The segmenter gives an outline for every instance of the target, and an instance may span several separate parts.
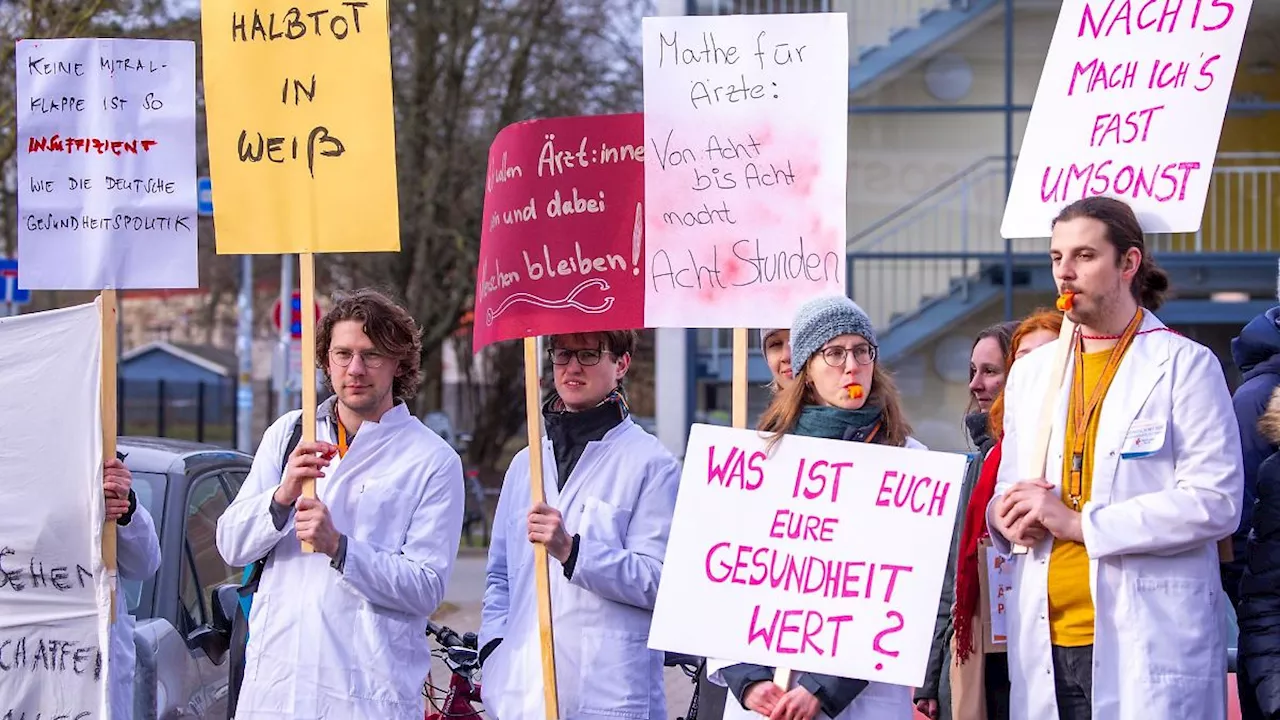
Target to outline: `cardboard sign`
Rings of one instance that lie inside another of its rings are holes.
[[[691,432],[649,640],[650,648],[917,687],[924,677],[965,466],[964,455],[792,436],[785,437],[769,454],[760,432],[694,424]]]
[[[1049,237],[1053,218],[1068,204],[1088,196],[1107,195],[1131,204],[1146,233],[1195,232],[1200,226],[1223,121],[1253,0],[1200,0],[1184,2],[1138,2],[1131,0],[1064,0],[1024,137],[1000,232],[1007,238]]]
[[[201,3],[205,93],[217,247],[219,254],[390,251],[400,249],[387,2],[323,0],[300,7],[252,0],[205,0]]]
[[[646,240],[645,326],[651,327],[788,327],[797,306],[818,295],[844,292],[846,226],[848,27],[843,13],[808,13],[788,15],[744,15],[709,17],[646,17],[643,21],[644,68]]]
[[[40,403],[0,403],[0,423],[4,423],[7,445],[23,451],[0,453],[0,505],[21,510],[0,515],[0,718],[107,718],[109,582],[102,563],[100,532],[104,518],[100,400],[101,321],[97,305],[89,305],[0,319],[0,365],[10,371],[0,375],[0,393],[5,397],[25,396],[40,387]]]
[[[16,51],[17,78],[18,254],[20,262],[19,287],[26,289],[191,288],[198,287],[194,43],[186,41],[83,39],[19,40]]]
[[[477,277],[473,346],[476,351],[491,343],[509,339],[559,333],[635,328],[643,326],[643,117],[639,114],[561,118],[523,122],[502,129],[491,146],[487,171],[483,227]]]

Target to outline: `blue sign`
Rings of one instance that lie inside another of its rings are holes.
[[[198,214],[202,216],[209,216],[213,215],[213,202],[211,186],[211,179],[208,177],[199,177],[197,185],[198,203]]]
[[[18,260],[0,258],[0,302],[19,304],[27,304],[30,300],[30,294],[28,290],[18,289]]]

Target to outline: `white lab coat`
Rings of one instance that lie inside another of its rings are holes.
[[[567,580],[559,561],[549,558],[559,710],[555,717],[568,719],[599,718],[634,720],[664,720],[663,653],[646,647],[679,481],[680,464],[656,440],[627,417],[600,440],[588,444],[561,492],[558,488],[556,463],[550,440],[543,438],[543,476],[548,504],[562,511],[567,532],[581,536],[572,578]],[[532,504],[528,448],[517,455],[506,473],[497,509],[489,556],[480,635],[481,648],[494,638],[504,639],[485,661],[482,690],[487,714],[499,720],[541,720],[545,718],[533,551],[527,532],[527,514]]]
[[[161,552],[154,523],[146,508],[139,501],[128,525],[117,525],[117,576],[115,600],[116,618],[109,631],[110,643],[108,662],[110,718],[126,719],[134,716],[133,707],[136,654],[134,640],[135,618],[128,612],[128,601],[121,580],[143,582],[156,573],[161,563]]]
[[[912,720],[915,714],[911,687],[870,681],[868,685],[834,720]],[[764,716],[742,707],[741,702],[730,692],[726,699],[722,720],[761,720]],[[727,685],[719,671],[737,662],[709,657],[706,671],[710,681],[722,686]],[[908,437],[903,447],[910,449],[928,450],[927,446],[912,437]],[[801,673],[793,671],[788,690],[797,686]],[[823,718],[829,717],[820,711],[818,717]]]
[[[244,679],[236,715],[239,720],[290,718],[341,720],[364,718],[419,720],[423,712],[421,688],[430,666],[430,644],[423,634],[429,617],[442,600],[459,544],[463,509],[462,467],[457,453],[399,403],[377,422],[363,422],[344,459],[335,457],[316,486],[318,498],[328,507],[335,528],[348,537],[344,571],[338,573],[322,553],[303,554],[294,529],[295,511],[282,530],[276,531],[270,512],[271,498],[282,478],[281,457],[300,410],[285,415],[268,428],[242,490],[218,522],[218,550],[230,565],[248,565],[272,551],[252,603]],[[317,410],[317,439],[336,443],[330,418],[334,405],[332,397]]]
[[[1090,586],[1095,607],[1092,702],[1094,720],[1144,720],[1152,718],[1225,719],[1227,669],[1223,619],[1225,607],[1215,543],[1233,532],[1240,518],[1243,473],[1237,424],[1219,361],[1206,347],[1171,332],[1160,331],[1138,336],[1128,350],[1102,404],[1094,457],[1091,499],[1082,509],[1083,534],[1090,561]],[[1014,601],[1008,608],[1012,719],[1029,720],[1057,717],[1047,600],[1048,565],[1053,539],[1048,537],[1013,562]],[[1002,457],[995,499],[1021,479],[1019,457],[1032,452],[1057,340],[1016,362],[1007,383]],[[1064,435],[1070,382],[1064,381],[1055,409],[1046,481],[1060,487],[1064,457]],[[993,542],[1002,553],[1011,551],[1008,541],[991,527]],[[1164,328],[1163,323],[1148,311],[1141,330]]]

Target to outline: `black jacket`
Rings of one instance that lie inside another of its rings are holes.
[[[1233,537],[1237,571],[1242,569],[1250,529],[1259,469],[1264,460],[1280,449],[1275,439],[1266,437],[1258,430],[1258,421],[1263,415],[1273,391],[1280,383],[1280,306],[1252,319],[1231,342],[1232,357],[1242,376],[1242,383],[1233,395],[1233,403],[1238,422],[1242,445],[1242,456],[1244,472],[1244,494],[1240,524]],[[1229,592],[1234,592],[1236,588],[1228,588]]]
[[[1280,452],[1276,452],[1262,463],[1257,474],[1256,502],[1253,508],[1253,522],[1248,543],[1247,564],[1240,584],[1241,600],[1238,611],[1239,635],[1238,660],[1253,686],[1252,690],[1265,717],[1280,719]],[[1280,390],[1276,390],[1271,396],[1259,428],[1263,437],[1274,442],[1280,439]]]

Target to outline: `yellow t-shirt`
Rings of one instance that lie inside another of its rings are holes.
[[[1094,642],[1094,610],[1089,581],[1089,558],[1083,544],[1059,539],[1054,541],[1048,572],[1048,598],[1051,641],[1053,645],[1068,647],[1088,646]],[[1103,396],[1086,426],[1081,471],[1081,507],[1090,499],[1093,467],[1092,459],[1098,431],[1098,422],[1110,381],[1102,388]],[[1109,350],[1083,354],[1083,394],[1086,404],[1100,381],[1111,354]],[[1073,415],[1076,411],[1076,394],[1073,387],[1067,416],[1061,496],[1067,507],[1072,508],[1069,489],[1073,446],[1075,438]]]

